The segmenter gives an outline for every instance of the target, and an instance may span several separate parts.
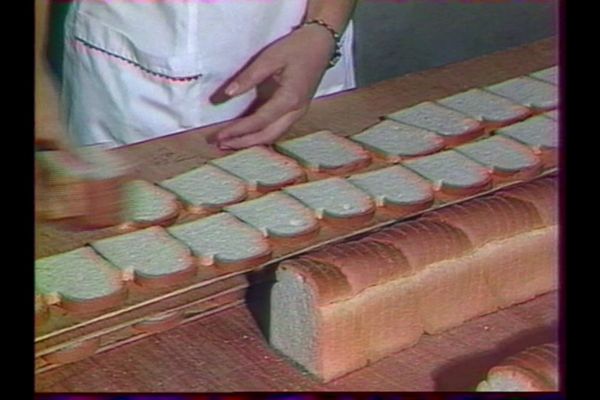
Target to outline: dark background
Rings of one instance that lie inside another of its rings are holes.
[[[363,86],[382,80],[472,58],[516,46],[558,34],[558,0],[422,0],[418,1],[396,0],[359,0],[355,15],[355,61],[358,85]]]

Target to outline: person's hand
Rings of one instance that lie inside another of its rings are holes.
[[[327,67],[335,46],[334,40],[328,31],[317,25],[306,25],[292,32],[263,50],[242,70],[234,78],[225,89],[225,94],[230,97],[236,97],[256,87],[260,105],[249,115],[238,120],[217,133],[214,139],[219,147],[224,150],[231,150],[272,143],[285,133],[290,126],[306,113],[311,100]]]

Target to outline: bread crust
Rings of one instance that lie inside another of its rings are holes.
[[[557,391],[559,387],[558,370],[558,345],[555,343],[547,343],[542,345],[530,347],[518,353],[508,357],[499,364],[491,368],[487,375],[487,385],[480,384],[480,391],[492,390],[497,389],[500,385],[511,387],[519,387],[523,391]]]

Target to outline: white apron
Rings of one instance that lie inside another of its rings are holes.
[[[66,20],[62,99],[68,133],[78,145],[103,144],[110,147],[133,143],[235,118],[247,108],[256,95],[252,92],[218,105],[211,104],[210,96],[240,69],[256,53],[270,43],[288,33],[301,22],[307,6],[306,0],[80,0],[72,5]],[[343,38],[342,58],[336,66],[327,71],[318,89],[317,97],[355,87],[352,53],[352,27],[350,23]]]

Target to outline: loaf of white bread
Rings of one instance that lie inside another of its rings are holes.
[[[555,391],[559,391],[558,345],[555,343],[548,343],[537,346],[530,347],[518,353],[507,358],[497,365],[490,369],[485,380],[479,383],[477,387],[477,391],[482,392],[522,392]]]
[[[276,272],[276,281],[270,292],[270,316],[266,334],[272,346],[317,377],[326,382],[365,366],[389,354],[414,345],[423,334],[434,334],[459,325],[467,320],[529,299],[557,288],[558,231],[557,224],[557,179],[549,177],[489,196],[446,207],[417,219],[395,224],[355,241],[331,245],[280,263]]]

